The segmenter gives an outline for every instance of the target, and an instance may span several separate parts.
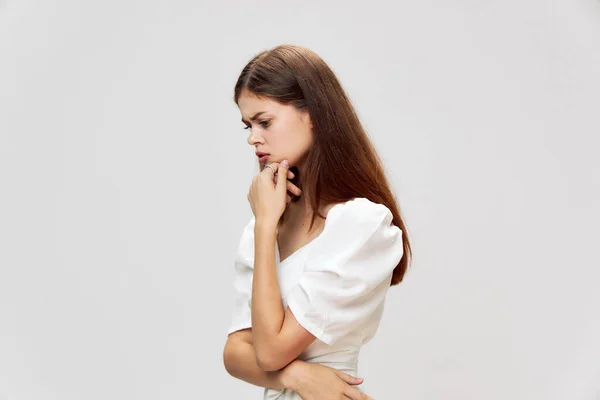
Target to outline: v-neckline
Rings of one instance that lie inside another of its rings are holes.
[[[291,254],[282,260],[281,259],[281,253],[279,253],[279,244],[277,243],[276,242],[275,247],[277,251],[277,259],[279,260],[279,264],[282,264],[298,253],[301,250],[313,242],[314,239],[312,240],[304,245],[305,246],[300,247],[295,251]]]
[[[303,249],[316,240],[322,235],[320,233],[319,236],[318,236],[309,242],[299,247],[291,254],[282,260],[281,259],[281,254],[279,251],[279,241],[275,240],[275,249],[277,252],[277,259],[279,260],[279,264],[282,264],[297,254]]]
[[[334,208],[345,203],[337,203],[330,208],[324,222],[323,230],[317,236],[307,243],[297,249],[283,260],[281,260],[281,256],[279,248],[279,241],[277,237],[278,231],[279,233],[279,228],[276,228],[276,235],[275,246],[278,263],[281,264],[287,261],[302,250],[307,247],[315,241],[319,239],[325,230],[329,214]]]
[[[319,235],[307,243],[297,249],[283,260],[281,260],[281,256],[279,248],[279,244],[278,240],[276,240],[275,247],[276,247],[277,257],[279,264],[282,264],[298,253],[312,243],[317,239],[318,239],[321,234],[319,234]]]

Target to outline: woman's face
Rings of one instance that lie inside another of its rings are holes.
[[[261,170],[267,163],[280,162],[287,158],[290,167],[294,166],[300,168],[306,154],[312,144],[312,125],[307,111],[301,111],[291,105],[283,105],[273,100],[262,97],[257,97],[244,89],[238,100],[238,104],[242,117],[242,121],[249,131],[248,144],[254,147],[254,151],[269,154],[268,158],[259,160]]]

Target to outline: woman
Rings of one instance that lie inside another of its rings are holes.
[[[243,69],[234,89],[234,100],[241,112],[243,122],[250,131],[248,142],[256,151],[261,171],[253,180],[247,196],[254,215],[242,233],[235,264],[235,286],[238,296],[223,355],[226,369],[232,376],[265,388],[264,399],[369,399],[360,389],[362,379],[356,378],[358,355],[361,347],[375,335],[383,311],[386,289],[401,282],[408,267],[411,250],[403,221],[378,156],[343,89],[332,71],[320,57],[308,49],[298,46],[282,45],[256,55]]]

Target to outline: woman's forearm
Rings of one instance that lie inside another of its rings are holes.
[[[283,324],[285,311],[282,303],[279,284],[277,277],[275,253],[276,237],[276,223],[264,221],[257,221],[255,225],[255,253],[253,277],[251,310],[253,333],[253,344],[259,355],[259,361],[272,350],[276,348],[275,344]]]
[[[284,389],[291,386],[289,382],[290,378],[289,374],[286,368],[278,371],[265,371],[260,368],[257,362],[255,350],[253,344],[238,339],[236,342],[226,346],[223,355],[225,367],[229,374],[237,378],[254,385],[266,388],[279,389]]]

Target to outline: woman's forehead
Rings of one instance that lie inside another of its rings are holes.
[[[241,95],[238,100],[238,106],[241,112],[243,120],[251,120],[259,113],[276,113],[281,109],[282,105],[275,101],[271,99],[263,97],[259,97],[252,95],[247,96]]]
[[[249,92],[245,91],[238,97],[238,104],[243,103],[249,106],[261,106],[274,105],[279,104],[272,99],[265,96],[259,96]]]

